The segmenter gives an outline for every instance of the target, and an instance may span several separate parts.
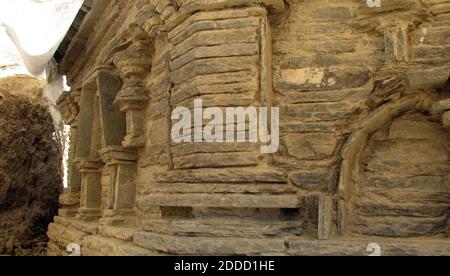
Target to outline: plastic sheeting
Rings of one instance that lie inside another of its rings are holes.
[[[65,36],[82,5],[83,0],[0,0],[0,77],[22,74],[30,74],[36,77],[47,78],[47,85],[44,90],[44,96],[55,125],[55,132],[64,146],[64,163],[65,179],[64,184],[67,188],[67,177],[68,135],[67,129],[63,124],[61,116],[56,107],[56,102],[61,93],[66,90],[64,77],[58,75],[53,58],[54,54]]]
[[[0,66],[11,70],[10,74],[25,73],[24,66],[31,75],[38,76],[42,76],[45,69],[51,60],[59,45],[62,41],[82,5],[83,0],[0,0],[0,45]]]

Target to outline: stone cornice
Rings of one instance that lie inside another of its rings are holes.
[[[59,69],[61,73],[66,73],[70,71],[72,66],[80,55],[83,50],[84,52],[89,37],[93,32],[93,30],[96,26],[96,24],[105,11],[106,7],[111,2],[108,0],[96,0],[91,9],[88,13],[77,30],[77,32],[71,40],[70,38],[70,43],[67,49],[64,53],[63,59],[59,65]]]
[[[280,11],[284,10],[286,6],[283,0],[185,0],[177,1],[178,5],[176,7],[171,1],[165,0],[161,1],[151,0],[148,4],[143,6],[138,14],[137,24],[141,26],[151,37],[162,31],[170,31],[190,16],[199,11],[217,10],[239,6],[250,6],[261,5],[266,7],[271,10]]]
[[[103,163],[102,164],[101,160],[91,160],[82,158],[78,158],[74,160],[74,162],[76,166],[79,170],[80,172],[97,171],[99,171],[101,167],[102,169]]]

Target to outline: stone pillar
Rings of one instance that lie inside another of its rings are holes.
[[[57,102],[58,108],[63,117],[64,122],[70,126],[69,150],[68,163],[68,186],[60,197],[60,203],[62,207],[59,212],[59,215],[64,216],[74,216],[76,213],[80,205],[80,194],[81,178],[79,172],[74,163],[76,146],[79,114],[79,103],[81,92],[79,91],[70,91],[62,94]]]
[[[131,150],[127,150],[119,146],[110,146],[99,151],[103,161],[111,172],[108,181],[107,179],[108,185],[107,206],[103,212],[103,217],[100,222],[105,225],[133,225],[135,222],[135,218],[133,209],[135,200],[136,188],[135,184],[137,172],[137,153]]]
[[[77,217],[78,219],[88,221],[92,221],[98,219],[101,215],[101,168],[103,167],[103,163],[98,160],[94,160],[82,159],[80,158],[75,161],[81,175],[81,193],[80,206]]]
[[[143,130],[144,128],[144,113],[149,101],[148,93],[146,89],[143,81],[146,75],[150,72],[151,64],[151,43],[145,33],[136,26],[131,26],[128,39],[130,39],[131,46],[127,49],[116,54],[113,59],[115,64],[119,71],[123,82],[123,87],[119,92],[114,103],[121,111],[126,113],[126,128],[127,132],[122,145],[126,148],[136,149],[143,147],[145,143]]]

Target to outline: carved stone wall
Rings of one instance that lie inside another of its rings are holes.
[[[366,254],[367,244],[376,241],[383,245],[383,254],[450,254],[448,211],[450,203],[449,184],[449,128],[450,109],[448,37],[450,33],[450,1],[383,1],[382,8],[369,8],[364,1],[242,0],[98,1],[88,14],[61,61],[60,70],[67,75],[73,91],[62,97],[60,103],[66,122],[72,126],[74,154],[72,158],[70,193],[62,197],[63,209],[50,227],[49,255],[65,254],[67,243],[80,243],[84,255],[230,254],[248,255],[271,254]],[[171,140],[172,110],[181,105],[193,109],[194,99],[202,99],[204,107],[280,107],[280,148],[276,154],[260,154],[258,143],[175,143]]]

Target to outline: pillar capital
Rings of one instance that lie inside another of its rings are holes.
[[[122,144],[126,148],[139,148],[144,146],[143,129],[144,111],[149,102],[148,92],[145,86],[144,81],[145,76],[150,72],[152,60],[152,42],[148,35],[138,26],[134,24],[130,26],[129,30],[122,35],[124,41],[126,41],[125,45],[126,49],[118,52],[113,56],[113,61],[119,72],[123,83],[122,89],[118,93],[114,103],[121,111],[126,113],[126,117],[127,133]]]
[[[112,146],[110,147],[104,148],[99,151],[99,153],[102,159],[105,164],[110,165],[121,162],[137,162],[138,157],[137,152],[132,150],[128,150],[123,147],[119,146]]]
[[[57,101],[57,107],[61,114],[65,123],[71,125],[73,125],[77,123],[77,121],[80,109],[79,106],[79,99],[81,92],[79,91],[72,91],[70,92],[63,92]]]
[[[87,172],[98,171],[102,168],[103,164],[101,161],[102,160],[92,160],[81,158],[76,158],[74,161],[75,164],[78,169],[81,173],[83,172]]]

